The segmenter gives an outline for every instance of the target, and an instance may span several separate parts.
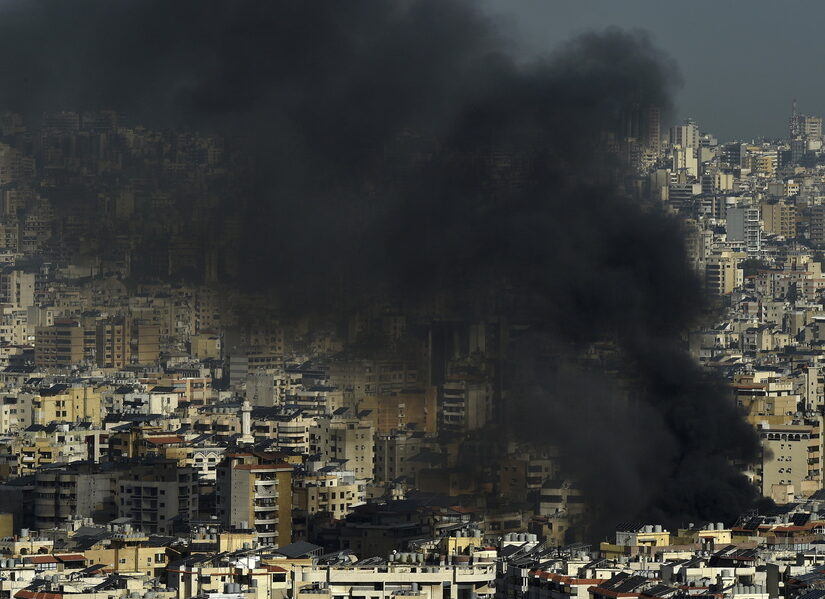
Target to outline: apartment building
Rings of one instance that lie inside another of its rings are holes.
[[[372,480],[374,476],[374,430],[372,425],[365,422],[346,408],[342,408],[330,417],[318,418],[316,423],[310,427],[310,453],[319,454],[325,460],[341,462],[360,479]]]
[[[217,468],[216,483],[217,516],[225,525],[235,528],[253,530],[260,544],[281,546],[290,542],[292,533],[292,480],[293,466],[282,461],[280,454],[254,453],[235,453],[227,455]]]

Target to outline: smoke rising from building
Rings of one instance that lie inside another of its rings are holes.
[[[384,293],[413,302],[434,296],[500,296],[496,315],[531,322],[531,333],[512,343],[508,414],[513,427],[528,438],[561,446],[564,468],[595,501],[601,518],[613,520],[651,514],[670,524],[700,518],[729,520],[753,501],[753,491],[728,460],[753,458],[757,443],[719,383],[703,374],[682,349],[679,337],[698,315],[703,302],[698,283],[686,263],[680,231],[674,219],[623,194],[622,121],[630,113],[669,106],[676,70],[644,34],[610,30],[581,35],[544,58],[522,60],[514,55],[496,27],[469,2],[440,0],[319,2],[63,1],[0,3],[0,106],[35,117],[45,110],[115,108],[154,126],[194,127],[232,135],[254,165],[213,219],[218,233],[227,210],[239,213],[245,232],[236,284],[277,289],[285,306],[323,310],[343,301],[354,307]],[[620,378],[577,364],[576,355],[603,340],[616,346],[623,374]]]

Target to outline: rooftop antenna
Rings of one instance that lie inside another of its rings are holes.
[[[797,116],[798,112],[797,107],[797,99],[793,97],[792,102],[792,115],[793,117]]]

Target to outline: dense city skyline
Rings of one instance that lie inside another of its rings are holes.
[[[800,40],[766,33],[799,15],[760,2],[678,5],[636,1],[302,0],[0,0],[0,380],[0,599],[825,599],[825,121],[807,74],[816,52],[769,78]],[[791,33],[809,32],[817,10]]]

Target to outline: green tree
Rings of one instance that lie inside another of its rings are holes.
[[[741,267],[743,271],[743,275],[746,277],[757,274],[758,270],[763,270],[769,268],[769,265],[765,262],[756,258],[750,258],[745,260],[741,263]]]

